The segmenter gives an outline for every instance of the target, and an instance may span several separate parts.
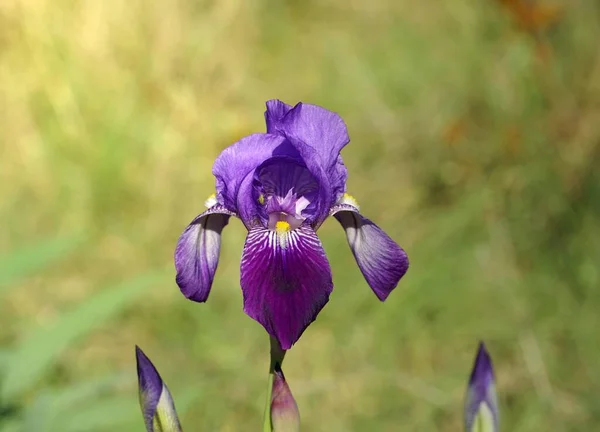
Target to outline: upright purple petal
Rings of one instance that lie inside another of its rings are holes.
[[[292,144],[300,156],[300,161],[304,164],[315,179],[319,186],[317,194],[311,206],[311,226],[316,230],[329,215],[329,210],[337,198],[334,194],[335,188],[332,187],[329,174],[324,169],[317,151],[314,148],[299,141],[293,141]]]
[[[267,130],[267,133],[277,133],[277,126],[283,118],[293,107],[279,100],[270,100],[266,102],[267,111],[266,109],[265,114],[265,118]]]
[[[484,343],[480,342],[477,354],[471,374],[467,391],[467,396],[465,402],[465,428],[467,432],[497,432],[499,420],[498,411],[498,406],[492,362]]]
[[[292,189],[295,194],[307,197],[312,200],[317,191],[319,184],[315,178],[305,165],[295,159],[286,157],[274,157],[267,160],[256,169],[255,174],[255,178],[258,184],[260,184],[261,192],[267,195],[275,195],[281,197],[285,197]]]
[[[305,212],[310,223],[316,230],[329,214],[332,203],[332,193],[327,175],[323,170],[314,149],[301,143],[292,147],[296,153],[295,157],[275,155],[261,164],[244,178],[238,190],[236,207],[240,218],[248,229],[254,228],[262,218],[263,224],[267,218],[264,207],[258,204],[260,200],[260,194],[278,196],[283,199],[291,189],[298,196],[305,196],[310,202]]]
[[[348,174],[347,169],[340,154],[337,159],[336,164],[329,170],[328,175],[330,183],[330,187],[332,192],[332,199],[336,202],[341,198],[346,191],[346,185]]]
[[[318,237],[309,226],[304,225],[294,230],[286,230],[284,226],[276,231],[258,227],[249,231],[243,253],[241,264],[241,285],[244,297],[244,310],[248,315],[262,324],[269,334],[278,340],[282,349],[287,350],[293,345],[327,302],[333,287],[331,271],[327,258]]]
[[[203,302],[207,300],[219,259],[222,229],[227,225],[230,216],[235,214],[220,205],[215,205],[195,218],[185,230],[179,238],[175,252],[176,281],[181,291],[187,298],[199,302]]]
[[[150,360],[138,346],[136,346],[136,359],[137,367],[140,404],[147,432],[181,432],[181,428],[172,397],[167,387],[162,380],[158,372]]]
[[[303,210],[304,215],[311,221],[316,218],[319,206],[325,204],[319,202],[321,196],[319,192],[321,185],[306,166],[301,162],[291,158],[283,157],[273,157],[262,164],[255,170],[255,186],[261,195],[266,196],[266,211],[269,212],[270,203],[277,201],[289,195],[299,197],[303,197],[308,201],[308,205]],[[289,208],[286,212],[290,213]]]
[[[346,233],[348,243],[359,267],[368,284],[380,300],[384,301],[395,287],[408,269],[409,263],[406,252],[383,231],[371,221],[360,214],[355,206],[347,204],[340,204],[331,209],[331,214],[340,222]]]
[[[331,206],[345,191],[347,172],[340,155],[342,148],[349,143],[349,137],[345,123],[338,114],[315,105],[299,103],[292,108],[288,105],[278,100],[267,101],[267,110],[265,114],[267,121],[267,131],[272,134],[278,134],[287,137],[293,145],[297,147],[303,144],[313,148],[318,158],[319,164],[327,176],[332,198]]]
[[[297,158],[297,153],[293,146],[282,136],[258,133],[243,138],[239,141],[223,150],[216,160],[213,166],[213,174],[216,178],[217,197],[219,202],[232,212],[237,212],[237,198],[239,189],[242,182],[247,175],[255,170],[261,163],[275,155],[286,155]]]
[[[314,148],[318,153],[324,167],[328,169],[337,163],[338,156],[343,147],[350,141],[345,123],[338,114],[316,105],[299,103],[291,109],[281,101],[268,101],[266,116],[269,120],[267,125],[269,133],[277,134],[296,139]]]

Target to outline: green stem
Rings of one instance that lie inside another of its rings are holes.
[[[275,366],[277,365],[281,366],[286,352],[282,350],[277,340],[272,337],[270,339],[270,360],[268,382],[266,404],[265,404],[263,428],[263,432],[272,432],[271,413],[271,403]]]
[[[271,404],[272,388],[274,377],[273,371],[271,369],[269,372],[268,382],[267,397],[264,411],[264,415],[263,432],[272,432],[271,415]]]

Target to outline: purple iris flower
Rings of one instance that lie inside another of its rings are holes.
[[[408,269],[408,259],[405,251],[371,221],[360,214],[357,202],[345,193],[347,172],[339,152],[349,141],[346,125],[339,115],[318,106],[300,103],[292,107],[278,100],[266,102],[267,109],[265,113],[267,132],[247,136],[224,150],[217,158],[212,169],[216,180],[216,194],[206,202],[208,209],[193,220],[180,237],[175,252],[176,280],[183,294],[189,299],[200,302],[207,300],[218,263],[221,233],[231,216],[239,216],[248,231],[241,261],[241,284],[244,300],[244,311],[251,317],[261,323],[270,335],[277,339],[283,349],[289,349],[297,340],[327,302],[333,287],[331,270],[327,257],[316,232],[328,216],[334,216],[346,231],[347,239],[360,269],[369,285],[380,300],[385,300]]]

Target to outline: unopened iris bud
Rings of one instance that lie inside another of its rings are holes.
[[[470,378],[465,403],[465,428],[466,432],[498,432],[498,406],[492,362],[483,342],[480,342],[478,351]]]
[[[279,365],[275,366],[271,399],[271,423],[273,432],[298,432],[300,429],[300,421],[299,410]]]
[[[145,423],[147,432],[180,432],[182,431],[172,397],[167,387],[163,382],[158,372],[150,360],[143,352],[140,348],[136,346],[137,371],[138,375],[139,391],[139,400]]]

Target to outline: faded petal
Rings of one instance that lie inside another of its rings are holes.
[[[178,241],[175,253],[176,281],[181,291],[187,298],[199,302],[207,301],[219,259],[222,229],[227,225],[229,218],[235,214],[220,205],[216,205],[196,217],[184,231]]]
[[[286,381],[282,370],[278,364],[275,367],[272,391],[271,396],[271,424],[274,432],[298,432],[300,429],[300,417],[298,408],[296,402]]]
[[[498,406],[492,362],[483,342],[480,342],[477,354],[469,382],[465,404],[465,428],[467,432],[498,432]]]
[[[181,428],[172,397],[167,387],[162,380],[158,372],[150,360],[143,352],[140,348],[136,346],[136,355],[139,390],[139,400],[145,423],[147,432],[180,432]]]
[[[248,315],[262,324],[269,334],[278,340],[282,349],[287,350],[293,345],[327,302],[333,287],[331,271],[328,261],[320,241],[313,230],[307,224],[296,229],[282,233],[259,227],[251,229],[247,237],[241,261],[241,285],[244,297],[244,310]]]
[[[359,267],[368,284],[380,300],[384,301],[395,287],[408,269],[409,263],[406,252],[381,229],[370,220],[363,217],[353,205],[345,204],[339,204],[331,209],[331,214],[340,222],[346,233],[348,243]]]

